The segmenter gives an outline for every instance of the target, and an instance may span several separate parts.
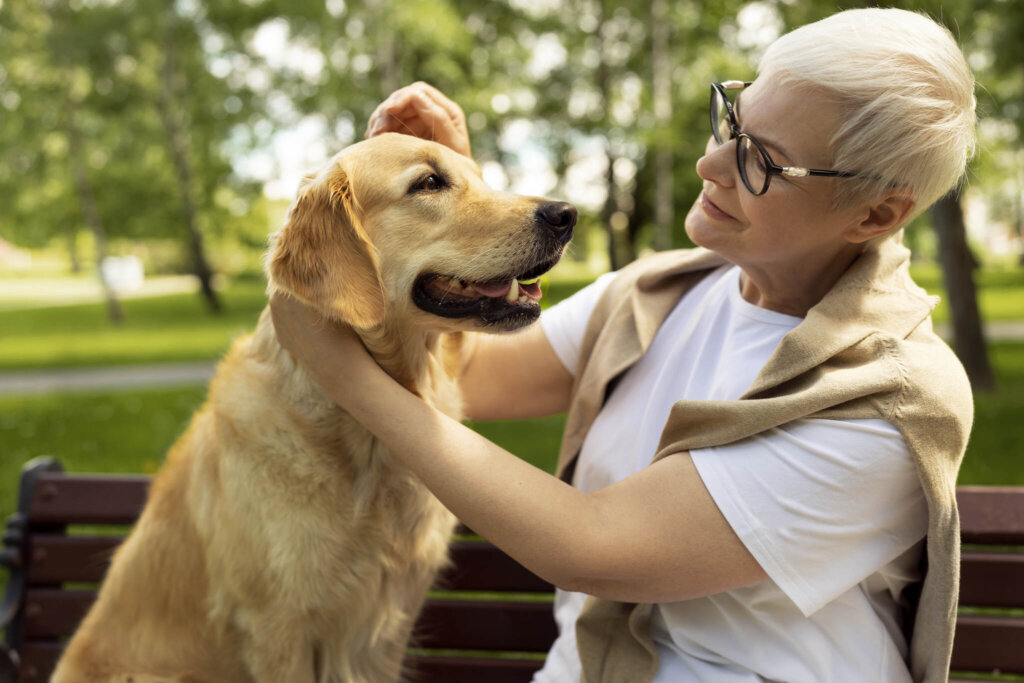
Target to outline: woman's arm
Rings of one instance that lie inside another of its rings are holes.
[[[373,361],[350,328],[324,322],[316,312],[294,301],[275,298],[270,302],[279,340],[340,404],[390,448],[456,516],[532,571],[561,587],[621,601],[648,602],[690,599],[751,584],[766,578],[763,571],[736,536],[708,494],[687,452],[668,457],[619,483],[592,494],[583,493],[523,461],[421,401],[390,378]],[[347,391],[350,386],[360,386],[360,392]]]
[[[468,335],[462,374],[460,380],[467,417],[475,420],[518,419],[540,417],[556,414],[567,411],[574,378],[557,357],[540,324],[536,323],[520,331],[503,335],[478,333]]]

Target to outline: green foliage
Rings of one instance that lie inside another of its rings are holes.
[[[654,149],[673,151],[674,244],[687,245],[681,223],[701,184],[693,169],[708,137],[705,113],[708,83],[712,78],[750,77],[764,41],[750,31],[751,21],[768,36],[833,13],[837,6],[823,2],[669,2],[663,22],[668,42],[663,55],[653,53],[651,4],[585,0],[498,3],[475,0],[267,0],[242,3],[226,0],[167,4],[161,0],[126,0],[114,3],[9,0],[0,6],[0,99],[5,125],[0,128],[0,235],[24,245],[39,245],[80,227],[82,221],[68,166],[68,117],[79,125],[100,211],[111,234],[141,239],[182,235],[182,190],[171,163],[165,112],[171,107],[187,132],[188,157],[195,168],[193,183],[203,232],[245,240],[264,215],[257,199],[263,175],[247,165],[253,151],[274,152],[277,135],[309,115],[323,126],[325,150],[335,151],[359,137],[372,110],[391,90],[415,80],[429,80],[462,105],[468,115],[477,159],[503,163],[515,175],[523,142],[506,137],[522,121],[529,122],[530,143],[547,156],[558,175],[547,193],[562,197],[570,187],[566,174],[587,150],[621,161],[616,173],[593,176],[589,189],[606,198],[583,208],[601,219],[581,222],[581,230],[600,228],[615,211],[624,214],[633,251],[649,242],[655,201]],[[989,118],[1020,127],[1024,121],[1024,59],[1020,59],[1024,8],[1007,0],[899,0],[897,6],[926,12],[948,25],[961,40],[979,76],[979,110]],[[1019,219],[1020,203],[1007,202],[1000,178],[1019,172],[1018,136],[989,138],[972,177],[987,192],[1000,220]],[[671,114],[665,121],[654,118],[651,82],[654,62],[664,59],[671,65]],[[873,4],[858,0],[842,8]]]

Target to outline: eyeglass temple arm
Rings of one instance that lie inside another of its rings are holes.
[[[842,171],[828,170],[810,169],[802,167],[787,167],[784,166],[780,167],[780,174],[790,177],[821,176],[846,177],[857,177],[857,174]]]
[[[748,86],[752,84],[752,82],[746,82],[738,80],[728,80],[720,83],[721,86],[725,89],[740,89]]]

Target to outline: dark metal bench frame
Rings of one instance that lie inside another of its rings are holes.
[[[21,479],[17,512],[8,519],[0,561],[11,573],[0,610],[0,627],[5,631],[0,650],[0,683],[27,683],[46,680],[64,642],[94,599],[94,588],[80,585],[97,583],[104,574],[110,554],[123,537],[124,529],[115,529],[115,534],[69,529],[71,525],[131,525],[144,505],[149,476],[65,474],[59,462],[51,458],[38,458],[26,464]],[[405,660],[421,683],[525,683],[539,667],[556,634],[551,605],[551,587],[488,543],[467,533],[457,537],[452,546],[453,567],[441,578],[440,587],[429,599],[416,627],[416,646]],[[952,667],[956,672],[1024,673],[1024,616],[1007,610],[1024,607],[1024,488],[962,487],[957,490],[964,544],[960,605],[965,606],[958,619]]]

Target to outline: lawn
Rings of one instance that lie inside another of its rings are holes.
[[[180,294],[123,301],[124,322],[116,327],[107,320],[104,304],[92,304],[0,311],[0,371],[55,367],[86,366],[215,359],[225,351],[233,338],[252,329],[266,301],[264,283],[253,280],[235,282],[221,292],[224,310],[219,316],[208,313],[198,294]]]
[[[0,311],[0,370],[218,358],[233,337],[250,330],[265,302],[262,282],[235,282],[222,293],[227,312],[217,318],[205,313],[197,295],[177,295],[125,302],[126,322],[121,328],[111,329],[99,304],[19,311]],[[15,508],[18,471],[25,461],[39,455],[57,456],[71,472],[156,472],[167,450],[205,398],[205,387],[177,389],[12,397],[0,397],[0,520]],[[1024,485],[1024,468],[1020,460],[1024,429],[1024,342],[993,344],[992,357],[1000,385],[997,393],[976,396],[976,419],[968,452],[961,470],[960,484]],[[471,426],[512,452],[549,471],[554,467],[564,420],[561,416],[531,421],[480,423]],[[1024,273],[982,275],[981,307],[994,318],[1024,320]],[[545,284],[545,299],[551,303],[564,298],[585,284],[585,279],[564,279]],[[940,290],[937,271],[925,272],[918,278],[931,292]],[[0,589],[7,577],[0,572]]]
[[[225,310],[219,315],[208,314],[198,294],[179,294],[123,301],[125,321],[116,328],[107,321],[103,303],[19,310],[0,310],[0,371],[71,366],[88,366],[216,359],[225,351],[232,339],[252,328],[265,304],[264,283],[259,280],[235,280],[221,292]],[[989,320],[1024,320],[1024,268],[981,269],[978,276],[979,303],[984,317]],[[544,280],[544,304],[560,300],[585,284],[588,280],[573,273],[553,276],[550,281]],[[914,267],[914,276],[929,292],[942,292],[941,275],[937,267],[924,265]],[[935,320],[940,323],[948,320],[948,309],[943,301],[935,312]]]
[[[258,281],[236,281],[222,292],[226,311],[218,317],[207,314],[198,295],[175,295],[124,302],[126,321],[119,329],[106,323],[102,304],[0,312],[0,370],[205,359],[217,359],[234,337],[252,328],[265,302],[264,285]],[[204,388],[0,398],[0,516],[13,509],[17,470],[26,459],[38,455],[58,455],[70,470],[105,472],[152,472],[205,394]],[[1020,446],[1024,439],[1024,342],[994,344],[991,355],[999,380],[999,390],[993,394],[976,396],[976,423],[961,478],[963,484],[1024,484],[1024,467],[1020,463]],[[562,418],[554,418],[528,423],[496,423],[475,425],[481,432],[514,452],[550,469],[557,451]],[[979,277],[982,307],[991,318],[1024,319],[1024,269],[983,270]],[[559,301],[585,284],[586,279],[564,277],[545,283],[545,302]],[[937,268],[915,268],[915,276],[930,292],[942,289]]]

